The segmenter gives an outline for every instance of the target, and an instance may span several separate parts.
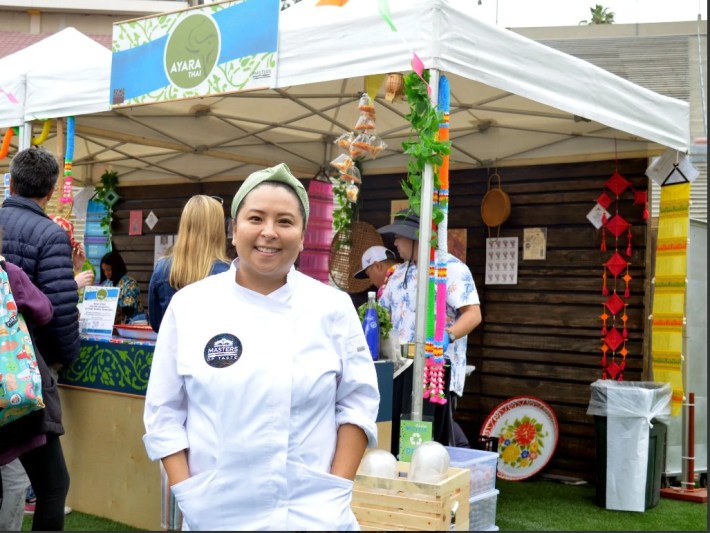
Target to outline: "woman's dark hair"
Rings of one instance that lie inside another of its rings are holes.
[[[116,286],[122,277],[127,274],[127,268],[124,261],[119,253],[114,250],[106,254],[101,258],[100,265],[105,264],[111,266],[112,271],[111,276],[111,280]],[[102,283],[107,279],[102,269],[100,267],[101,274],[99,283]]]

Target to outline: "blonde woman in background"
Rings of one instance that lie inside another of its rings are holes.
[[[167,255],[159,259],[149,282],[149,323],[154,330],[158,332],[165,312],[174,294],[183,287],[214,274],[227,271],[230,266],[226,253],[226,237],[224,212],[220,201],[213,197],[202,195],[196,195],[189,199],[182,211],[176,241]],[[167,482],[167,477],[161,465],[162,480],[161,503],[161,526],[168,530],[181,530],[182,516]]]
[[[189,199],[181,213],[177,238],[168,255],[158,260],[149,283],[149,323],[155,331],[159,331],[163,316],[173,296],[178,290],[207,276],[223,272],[229,269],[230,264],[226,254],[226,237],[224,211],[220,202],[214,197],[203,195],[196,195]]]

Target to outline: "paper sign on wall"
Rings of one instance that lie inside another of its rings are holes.
[[[174,244],[175,236],[173,235],[155,235],[154,260],[154,266],[160,258],[166,255]]]
[[[547,228],[524,228],[523,260],[546,260]]]
[[[129,235],[142,235],[142,222],[143,222],[141,210],[132,210],[129,214]]]
[[[518,237],[497,237],[497,238],[486,238],[485,285],[500,284],[517,284],[518,258]]]

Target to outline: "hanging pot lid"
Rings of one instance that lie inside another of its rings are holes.
[[[494,227],[499,226],[505,222],[509,217],[511,209],[511,203],[508,194],[502,190],[501,183],[501,179],[499,174],[495,173],[489,177],[488,190],[484,196],[481,205],[481,214],[483,222],[490,227]],[[494,177],[498,179],[498,186],[492,188],[490,184]]]

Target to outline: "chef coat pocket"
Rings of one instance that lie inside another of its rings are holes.
[[[204,512],[210,508],[210,490],[213,485],[218,470],[208,470],[192,476],[176,484],[171,487],[172,492],[188,524],[199,524],[199,518]]]
[[[306,505],[302,517],[305,521],[300,525],[300,529],[313,530],[359,530],[358,524],[350,507],[352,497],[353,481],[300,464],[300,469],[303,474],[299,482],[299,499]],[[310,512],[306,509],[310,508]]]

